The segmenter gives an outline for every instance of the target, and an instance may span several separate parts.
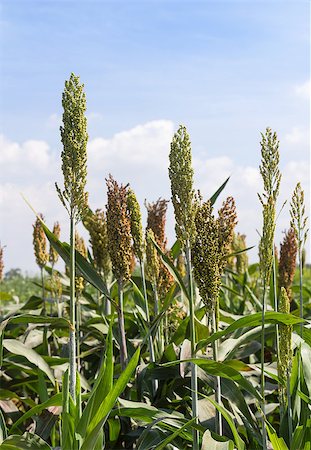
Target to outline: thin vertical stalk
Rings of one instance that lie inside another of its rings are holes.
[[[266,415],[265,410],[265,381],[264,368],[265,352],[264,354],[265,346],[265,328],[264,330],[265,322],[266,300],[266,281],[264,280],[263,292],[262,307],[262,315],[261,338],[261,389],[262,403],[261,407],[262,411],[262,435],[263,449],[266,450],[267,448],[267,436],[265,422]]]
[[[277,282],[276,269],[275,250],[273,245],[273,286],[274,292],[273,290],[274,298],[274,308],[275,312],[278,312],[278,306],[277,287]],[[275,325],[276,335],[276,344],[277,356],[277,360],[279,357],[279,328],[278,324]]]
[[[123,371],[126,367],[128,357],[127,352],[124,321],[123,300],[123,282],[120,278],[120,280],[118,280],[118,322],[120,338],[120,356],[121,370]]]
[[[191,252],[190,243],[188,239],[186,242],[185,251],[187,271],[188,285],[190,301],[189,300],[190,320],[190,329],[191,351],[191,357],[195,358],[196,355],[195,350],[196,341],[195,322],[194,298],[193,285],[192,271]],[[191,362],[191,380],[192,402],[192,415],[196,420],[196,424],[198,424],[198,393],[197,370],[197,365]],[[193,438],[193,450],[199,450],[199,431],[193,428],[192,430]]]
[[[81,369],[80,350],[80,341],[81,337],[80,333],[81,315],[81,307],[79,299],[79,297],[77,294],[76,301],[76,343],[77,363],[77,369],[79,374]]]
[[[43,306],[42,315],[45,316],[46,314],[46,300],[45,293],[44,276],[43,267],[41,267],[40,270],[41,274],[42,294]],[[50,357],[50,350],[48,341],[47,332],[48,328],[47,325],[44,325],[43,332],[43,345],[45,349],[45,351]]]
[[[141,274],[143,289],[145,304],[146,319],[149,327],[150,327],[150,317],[148,299],[146,286],[145,273],[143,261],[139,260],[140,264]],[[153,364],[155,361],[155,355],[152,335],[150,334],[148,339],[148,343],[150,358],[150,360]],[[156,379],[154,380],[153,381],[153,394],[155,394],[158,388],[158,380]]]
[[[221,384],[220,377],[216,375],[215,382],[215,395],[216,401],[220,406],[221,404]],[[219,307],[218,305],[218,301],[217,300],[215,309],[212,313],[212,332],[213,334],[217,332],[218,330],[218,324],[217,311]],[[221,413],[217,409],[216,414],[216,431],[221,437],[223,433],[222,424],[222,417]],[[219,361],[218,360],[218,342],[217,340],[213,342],[213,357],[215,362]]]
[[[292,435],[293,431],[292,414],[291,398],[290,385],[290,373],[288,369],[287,374],[287,406],[288,420],[289,440],[289,447],[291,448]]]
[[[160,354],[161,356],[164,350],[163,335],[163,324],[162,319],[161,319],[158,327],[156,333],[157,347],[159,356]],[[159,299],[157,285],[155,279],[152,285],[154,297],[154,313],[156,317],[158,316],[160,311],[159,304]]]
[[[302,246],[303,245],[299,244],[299,251],[298,255],[299,261],[299,291],[300,297],[299,295],[300,301],[300,318],[303,319],[303,296],[302,292],[303,288],[303,277],[302,258]],[[300,336],[302,339],[303,335],[303,323],[300,323]],[[301,238],[300,233],[299,231],[299,242],[301,242]]]
[[[75,301],[75,232],[74,228],[75,220],[75,215],[73,211],[70,216],[70,321],[69,344],[69,391],[74,403],[76,402],[76,345],[75,326],[76,328],[75,313],[76,306]]]

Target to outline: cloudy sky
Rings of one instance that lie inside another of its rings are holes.
[[[32,248],[32,232],[33,214],[20,196],[21,191],[37,210],[43,213],[50,227],[57,219],[61,223],[64,239],[68,237],[66,214],[55,193],[54,181],[62,182],[60,154],[61,94],[66,80],[72,71],[80,76],[87,96],[89,141],[88,150],[88,188],[92,208],[104,207],[106,200],[105,177],[111,172],[118,181],[131,184],[141,202],[171,197],[167,169],[170,141],[179,124],[185,124],[191,136],[196,187],[208,198],[230,174],[231,178],[223,196],[235,195],[239,218],[238,230],[247,234],[248,245],[257,245],[262,220],[257,193],[263,191],[258,169],[260,158],[260,134],[268,126],[277,131],[280,141],[281,167],[283,175],[279,207],[285,199],[289,200],[296,183],[301,180],[309,204],[309,125],[310,89],[309,56],[309,1],[247,1],[119,0],[113,1],[1,0],[1,34],[0,111],[1,117],[0,156],[1,168],[0,183],[1,245],[5,245],[5,268],[18,267],[31,273],[36,271]],[[276,240],[278,244],[289,223],[288,203],[282,211],[278,220]],[[167,228],[171,243],[174,239],[173,213],[170,207]],[[257,248],[250,252],[251,260],[256,260]]]

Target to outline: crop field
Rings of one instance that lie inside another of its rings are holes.
[[[262,188],[258,194],[262,212],[262,226],[258,236],[258,263],[249,263],[247,236],[236,232],[237,214],[235,200],[230,194],[230,179],[224,180],[206,199],[195,189],[190,137],[185,126],[181,124],[170,141],[168,174],[172,198],[140,205],[130,185],[106,173],[107,205],[94,211],[86,192],[88,138],[84,87],[78,76],[71,74],[62,94],[63,117],[60,131],[62,147],[59,168],[63,175],[63,183],[55,186],[60,202],[67,212],[70,241],[64,243],[59,223],[48,225],[29,197],[26,201],[33,212],[33,237],[34,255],[38,269],[38,277],[28,278],[13,270],[5,274],[5,242],[0,247],[0,333],[0,450],[28,449],[89,450],[116,449],[167,450],[311,450],[311,270],[306,261],[305,246],[308,233],[304,188],[299,182],[285,206],[291,217],[279,248],[274,244],[279,210],[278,197],[282,187],[282,174],[279,167],[279,144],[277,133],[269,128],[263,131],[258,145]],[[169,247],[165,226],[169,200],[174,208],[176,242]],[[85,241],[77,232],[77,224],[84,227],[90,238]],[[147,224],[143,226],[141,210],[147,208]],[[64,272],[58,269],[60,260],[65,268]]]

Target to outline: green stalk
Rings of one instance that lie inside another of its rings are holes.
[[[262,436],[263,450],[267,450],[267,436],[265,424],[265,420],[266,416],[265,411],[265,383],[264,366],[265,334],[265,328],[264,330],[265,322],[266,299],[266,281],[264,280],[263,292],[262,309],[262,316],[261,339],[261,389],[262,403],[261,407],[262,411]]]
[[[161,358],[161,356],[164,350],[163,335],[163,323],[161,318],[159,325],[159,326],[156,332],[158,354]],[[154,313],[156,317],[158,316],[160,311],[159,306],[159,299],[158,295],[157,284],[155,280],[154,281],[152,285],[154,297]]]
[[[303,276],[302,257],[302,249],[300,231],[299,229],[299,252],[298,256],[299,260],[299,288],[300,308],[300,318],[303,319],[303,292],[302,294],[303,286]],[[300,323],[300,336],[302,339],[303,335],[303,323]]]
[[[46,316],[46,304],[45,291],[44,278],[43,267],[40,268],[41,274],[42,294],[43,304],[42,316]],[[43,332],[43,345],[46,353],[50,356],[50,350],[48,341],[47,332],[48,328],[47,325],[44,325]]]
[[[190,243],[188,239],[186,242],[185,251],[187,271],[188,284],[190,301],[189,300],[190,320],[190,330],[191,352],[191,357],[194,358],[196,357],[195,349],[196,343],[195,320],[194,299],[193,281],[192,274],[191,252]],[[198,424],[198,393],[197,370],[197,365],[191,362],[191,380],[192,402],[192,417],[196,419],[194,423]],[[192,429],[193,441],[193,450],[199,450],[199,432],[194,428]]]
[[[80,333],[81,313],[81,307],[79,299],[79,297],[77,294],[76,301],[76,343],[77,363],[77,369],[80,374],[81,367],[80,352],[80,341],[81,337]]]
[[[75,311],[76,307],[75,300],[75,232],[74,228],[75,220],[75,215],[72,210],[70,217],[70,321],[69,344],[69,391],[75,405],[76,399],[76,342],[75,329],[76,325],[75,316]]]
[[[148,327],[150,327],[150,317],[148,299],[146,286],[145,273],[143,261],[139,260],[140,264],[141,274],[143,289],[145,304],[146,319],[148,324]],[[155,355],[153,341],[152,335],[150,333],[148,340],[148,344],[150,357],[150,361],[155,364]],[[158,380],[153,380],[153,394],[155,394],[158,388]]]
[[[287,406],[288,420],[289,440],[289,446],[291,449],[291,444],[293,431],[292,414],[291,398],[290,385],[290,373],[288,369],[287,374]]]
[[[216,333],[218,330],[218,310],[219,306],[218,305],[218,301],[216,301],[216,305],[215,309],[212,313],[212,334]],[[216,375],[215,384],[215,398],[217,403],[221,406],[221,384],[220,377]],[[216,431],[221,437],[223,433],[222,424],[222,417],[221,412],[217,410],[216,413]],[[217,340],[213,342],[213,357],[215,362],[219,361],[218,360],[218,342]]]
[[[118,322],[120,338],[120,355],[121,371],[125,370],[127,363],[127,359],[128,359],[126,342],[125,331],[124,321],[123,300],[123,282],[121,278],[118,282]]]
[[[277,284],[276,267],[275,254],[274,245],[273,247],[273,278],[274,298],[274,311],[277,312],[278,312],[278,305],[277,288]],[[275,325],[276,333],[276,344],[277,356],[277,360],[279,357],[279,328],[278,324]]]

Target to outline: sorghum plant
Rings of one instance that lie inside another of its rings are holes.
[[[43,270],[48,261],[49,257],[47,250],[47,242],[46,237],[44,231],[42,227],[41,220],[43,221],[45,219],[41,213],[39,216],[41,218],[37,218],[33,227],[33,241],[34,251],[36,262],[40,270],[41,274],[42,290],[43,305],[43,310],[42,314],[45,315],[46,311],[45,291],[44,282],[44,274]]]
[[[276,201],[279,193],[279,189],[281,178],[281,174],[279,170],[279,143],[276,132],[272,133],[271,129],[267,128],[265,134],[262,134],[261,149],[261,157],[260,173],[263,179],[264,189],[262,196],[258,194],[261,203],[263,208],[263,229],[259,247],[259,257],[260,261],[259,265],[261,278],[263,287],[262,312],[261,349],[261,382],[262,410],[263,416],[262,420],[263,440],[263,448],[266,449],[267,445],[265,422],[265,413],[264,384],[265,380],[264,375],[264,350],[265,345],[264,320],[266,308],[266,291],[270,281],[273,261],[274,235],[275,231],[276,211]]]
[[[294,191],[292,197],[290,214],[291,216],[291,226],[295,231],[298,247],[299,280],[300,288],[300,318],[303,318],[303,297],[302,292],[303,270],[303,248],[307,238],[308,233],[307,224],[307,217],[305,216],[304,193],[299,182],[297,184]],[[301,322],[300,327],[300,334],[302,338],[303,326]]]
[[[210,201],[205,202],[197,209],[197,213],[195,218],[196,238],[193,247],[193,256],[194,274],[199,290],[202,299],[206,306],[207,311],[212,327],[213,334],[218,330],[219,312],[219,293],[221,282],[221,276],[225,266],[226,256],[230,252],[236,221],[236,212],[234,198],[228,197],[224,203],[218,213],[218,219],[213,216],[213,209]],[[221,399],[221,391],[220,378],[216,376],[216,400],[220,405]],[[222,434],[222,426],[221,415],[217,412],[217,424],[219,434]],[[218,358],[217,351],[217,343],[213,343],[213,354],[216,362]]]
[[[52,268],[52,272],[54,267],[54,266],[57,262],[59,258],[59,256],[57,252],[52,245],[50,245],[49,252],[49,263],[50,261]],[[55,222],[53,228],[53,233],[56,237],[58,239],[60,238],[60,234],[61,230],[60,227],[59,222]]]
[[[292,432],[291,400],[290,393],[290,376],[292,364],[292,350],[291,346],[292,336],[292,325],[281,324],[279,327],[279,348],[278,363],[279,391],[280,410],[281,420],[287,407],[288,413],[289,437],[291,440]],[[290,300],[284,287],[281,287],[281,291],[279,305],[279,312],[289,314],[290,312]]]
[[[292,301],[292,292],[291,288],[293,281],[295,273],[296,266],[297,246],[297,240],[295,230],[291,227],[285,234],[283,241],[280,246],[280,256],[278,269],[279,277],[279,287],[282,287],[286,289],[287,295],[290,301]]]
[[[56,188],[60,199],[69,214],[70,222],[70,307],[69,358],[70,362],[69,367],[69,391],[74,403],[76,402],[76,315],[75,292],[75,226],[87,214],[87,195],[85,191],[87,172],[87,143],[88,139],[87,128],[87,120],[85,116],[86,106],[86,97],[83,91],[84,85],[80,84],[79,77],[72,73],[69,80],[65,82],[65,88],[62,96],[63,116],[63,124],[60,128],[63,150],[61,154],[62,162],[62,169],[64,180],[64,190],[61,190],[56,183]]]
[[[1,246],[1,241],[0,244],[0,281],[4,280],[3,279],[4,267],[4,257],[3,252],[4,248],[5,247]]]
[[[135,255],[139,262],[144,296],[145,303],[145,307],[146,319],[149,327],[150,325],[150,319],[148,299],[146,285],[144,264],[145,244],[143,236],[143,232],[141,212],[140,207],[135,194],[131,188],[128,193],[127,200],[127,204],[130,217],[131,227],[131,231],[133,242],[133,251]],[[150,335],[148,340],[148,344],[150,357],[150,361],[155,363],[155,356],[152,336]],[[154,385],[154,391],[156,391],[158,384],[156,379]]]
[[[125,369],[127,361],[127,351],[124,322],[123,301],[123,287],[125,282],[129,279],[132,255],[131,240],[132,242],[131,229],[131,223],[127,205],[128,185],[120,187],[111,175],[106,181],[108,190],[107,194],[108,198],[106,217],[107,215],[107,233],[109,244],[109,252],[112,265],[112,271],[118,283],[118,320],[120,339],[120,358],[122,371]]]

